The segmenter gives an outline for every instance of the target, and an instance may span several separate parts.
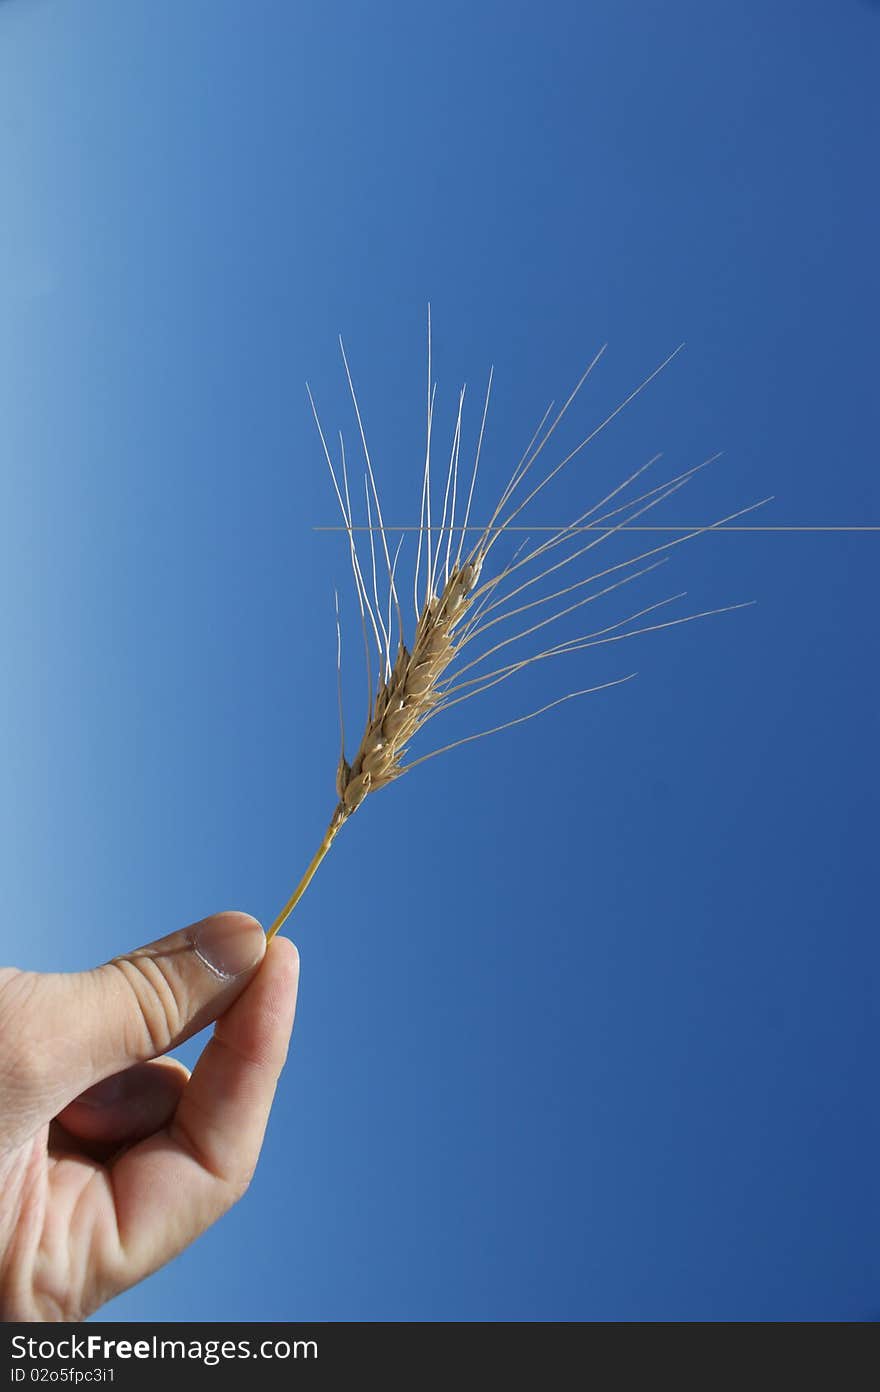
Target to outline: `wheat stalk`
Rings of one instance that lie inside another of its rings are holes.
[[[472,472],[462,519],[457,522],[464,388],[461,394],[446,474],[439,525],[433,523],[432,444],[436,385],[432,381],[430,312],[429,308],[426,444],[413,592],[416,621],[411,646],[406,645],[397,573],[402,540],[392,558],[362,418],[342,339],[340,347],[366,465],[364,488],[370,555],[366,571],[359,554],[343,436],[338,470],[334,464],[310,389],[309,400],[345,529],[361,620],[368,691],[367,717],[359,746],[350,762],[346,759],[341,677],[341,635],[338,600],[336,604],[337,664],[341,744],[336,781],[338,801],[321,842],[298,885],[266,933],[270,940],[295,908],[340,829],[368,797],[423,762],[469,742],[525,722],[566,701],[627,682],[635,673],[565,694],[524,715],[454,741],[406,763],[410,743],[433,717],[498,685],[534,663],[747,606],[737,604],[638,626],[640,620],[684,596],[678,593],[641,608],[614,623],[485,670],[485,665],[501,651],[654,570],[674,547],[746,514],[770,499],[752,505],[512,607],[510,602],[575,562],[678,491],[717,455],[633,497],[624,495],[661,456],[654,456],[586,511],[530,550],[526,541],[510,562],[485,579],[483,571],[496,543],[541,491],[635,399],[681,350],[677,349],[523,496],[523,483],[605,351],[595,356],[554,418],[550,404],[483,529],[469,527],[492,386],[489,374]],[[464,664],[457,661],[466,649],[501,622],[564,598],[564,606],[493,642]],[[468,552],[464,548],[469,529],[479,532]],[[373,680],[371,650],[375,644],[378,674]],[[549,565],[546,558],[562,547],[562,555]],[[426,578],[420,591],[423,556]],[[382,552],[377,561],[376,535]]]

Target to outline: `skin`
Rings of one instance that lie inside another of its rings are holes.
[[[244,1195],[255,1169],[278,1078],[287,1056],[300,964],[292,942],[276,937],[267,948],[261,925],[245,914],[219,914],[88,972],[49,975],[0,968],[0,1319],[7,1321],[78,1321],[176,1256]],[[192,1074],[164,1054],[212,1021],[216,1027]]]

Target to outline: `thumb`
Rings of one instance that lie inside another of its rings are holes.
[[[136,1063],[162,1055],[223,1014],[249,982],[267,950],[265,936],[259,922],[247,914],[230,912],[215,915],[90,971],[68,974],[18,974],[12,986],[0,1036],[17,1040],[13,1059],[3,1059],[3,1070],[33,1119],[46,1122],[88,1087]]]

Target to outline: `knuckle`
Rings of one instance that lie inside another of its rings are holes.
[[[172,1134],[177,1142],[215,1183],[214,1190],[218,1213],[226,1212],[244,1197],[250,1186],[256,1170],[256,1158],[239,1166],[230,1166],[227,1157],[218,1155],[215,1149],[184,1116],[178,1114],[172,1124]]]
[[[134,1002],[136,1009],[131,1015],[131,1037],[125,1042],[132,1053],[148,1058],[164,1053],[182,1030],[187,1020],[187,1005],[186,992],[178,977],[161,958],[141,953],[119,958],[108,964],[113,971],[121,988]]]
[[[227,1211],[241,1201],[247,1193],[254,1177],[254,1166],[247,1169],[223,1175],[223,1183],[226,1197],[225,1206]]]

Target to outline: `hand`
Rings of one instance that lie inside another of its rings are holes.
[[[77,1321],[175,1256],[243,1195],[255,1168],[277,1080],[285,1060],[293,1020],[299,961],[293,943],[277,937],[267,949],[261,925],[247,915],[225,912],[86,973],[48,975],[0,969],[0,1318],[9,1321]],[[178,1062],[161,1056],[213,1020],[218,1023],[192,1074]]]

